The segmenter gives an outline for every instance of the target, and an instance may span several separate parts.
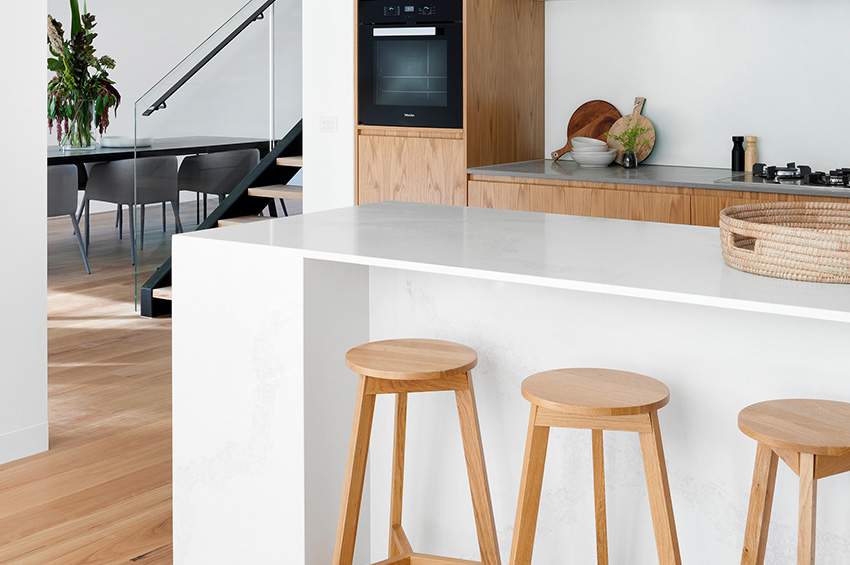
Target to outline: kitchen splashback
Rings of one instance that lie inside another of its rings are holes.
[[[850,124],[850,112],[844,111],[850,77],[837,71],[850,57],[850,42],[845,34],[828,34],[829,22],[850,21],[850,3],[820,0],[810,2],[714,0],[710,2],[651,0],[636,3],[623,0],[575,2],[550,0],[546,5],[546,154],[564,145],[565,127],[573,110],[590,99],[610,100],[622,113],[630,112],[635,95],[647,97],[644,114],[652,120],[657,132],[657,143],[647,163],[728,167],[732,135],[758,135],[760,159],[770,162],[799,161],[820,169],[846,161],[845,132]],[[793,37],[782,32],[793,28]]]

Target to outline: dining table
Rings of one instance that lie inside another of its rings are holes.
[[[221,152],[255,148],[260,151],[261,157],[270,151],[270,143],[268,139],[221,136],[186,136],[182,137],[154,138],[149,145],[135,147],[131,145],[119,147],[106,147],[101,144],[90,150],[63,150],[58,146],[47,146],[47,165],[75,164],[78,169],[79,187],[83,189],[87,180],[86,163],[114,161],[137,157],[176,156]]]

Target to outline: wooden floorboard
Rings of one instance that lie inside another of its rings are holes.
[[[0,564],[123,564],[158,565],[172,563],[171,420],[171,319],[141,319],[135,309],[135,284],[127,228],[119,241],[113,213],[93,214],[89,258],[92,274],[87,276],[68,217],[48,220],[48,409],[50,428],[50,451],[0,466]],[[173,219],[168,215],[169,231],[164,233],[156,206],[148,207],[145,250],[139,254],[140,283],[167,257]],[[185,206],[180,215],[185,221],[195,210]]]

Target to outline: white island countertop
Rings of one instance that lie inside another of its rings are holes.
[[[728,267],[722,260],[718,228],[474,208],[391,202],[378,203],[183,235],[239,243],[292,248],[307,258],[463,276],[534,285],[850,323],[850,285],[799,282],[744,273]]]

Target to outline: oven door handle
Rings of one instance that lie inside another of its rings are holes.
[[[437,27],[395,27],[393,28],[373,28],[373,37],[391,37],[414,36],[437,36]]]

